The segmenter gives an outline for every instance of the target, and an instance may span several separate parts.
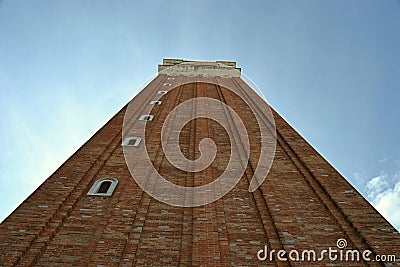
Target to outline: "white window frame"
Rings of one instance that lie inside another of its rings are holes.
[[[157,94],[167,94],[168,91],[158,91]]]
[[[114,178],[101,178],[94,182],[94,183],[87,194],[89,196],[112,196],[113,193],[115,189],[118,184],[118,180]],[[100,188],[103,182],[111,182],[111,184],[106,193],[98,193],[98,191]]]
[[[139,118],[140,121],[152,121],[154,118],[154,116],[152,115],[141,115]]]
[[[150,100],[150,105],[161,105],[162,103],[162,101],[158,100],[152,100],[151,102]]]
[[[123,140],[122,145],[123,146],[131,146],[135,147],[139,146],[140,142],[141,142],[141,138],[139,137],[127,137]],[[129,144],[131,140],[135,140],[135,143],[132,145]]]

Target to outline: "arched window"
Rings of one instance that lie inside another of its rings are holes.
[[[103,178],[98,180],[97,180],[92,186],[87,194],[87,195],[92,196],[111,196],[113,193],[118,183],[118,180],[114,178]]]

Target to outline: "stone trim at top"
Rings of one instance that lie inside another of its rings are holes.
[[[158,66],[158,70],[159,74],[164,74],[174,76],[182,75],[187,76],[194,76],[213,77],[217,76],[230,78],[233,77],[240,77],[241,72],[241,68],[236,68],[236,62],[228,61],[205,62],[199,61],[190,61],[179,59],[163,59],[163,64]]]

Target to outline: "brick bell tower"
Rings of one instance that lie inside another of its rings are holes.
[[[400,265],[400,235],[326,160],[325,160],[255,92],[232,61],[203,62],[166,59],[158,67],[158,75],[128,104],[111,119],[58,169],[0,225],[0,266],[256,266],[381,266]],[[181,128],[168,125],[182,122]],[[198,98],[200,102],[189,102]]]

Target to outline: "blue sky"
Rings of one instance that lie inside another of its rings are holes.
[[[156,72],[156,66],[166,57],[202,60],[234,60],[264,93],[268,102],[376,207],[393,225],[400,229],[400,142],[398,136],[400,125],[400,0],[376,0],[228,1],[127,1],[44,0],[38,1],[0,0],[0,134],[0,221],[12,211],[113,115],[133,97],[142,84]]]

